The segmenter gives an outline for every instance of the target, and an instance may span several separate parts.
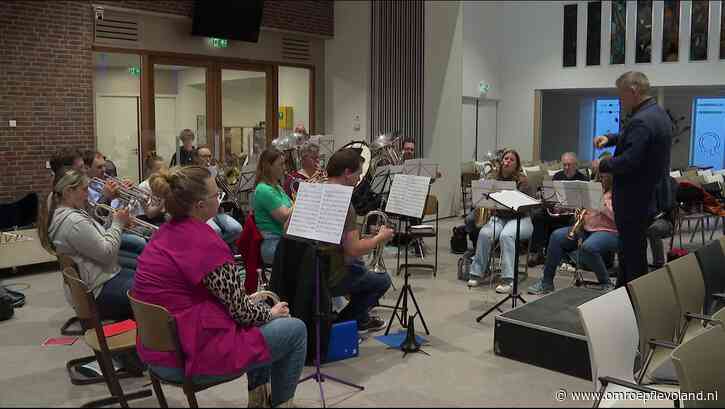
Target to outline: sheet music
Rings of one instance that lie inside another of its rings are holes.
[[[404,162],[402,166],[402,173],[410,175],[425,176],[435,179],[438,172],[438,164],[426,159],[409,159]]]
[[[487,195],[494,192],[505,190],[516,190],[516,183],[513,181],[499,181],[492,179],[479,179],[481,180],[471,182],[472,202],[474,208],[478,207],[492,209],[506,209],[498,203],[488,198]]]
[[[334,184],[307,183],[302,181],[299,186],[295,204],[287,230],[287,235],[334,244],[340,244],[351,197],[354,187]]]
[[[541,204],[541,202],[517,190],[504,190],[492,193],[489,196],[499,203],[515,211],[519,211],[520,208],[528,206],[532,206]]]
[[[423,216],[422,215],[427,197],[431,178],[427,176],[421,176],[401,174],[395,174],[386,205],[385,212],[419,218]]]
[[[395,174],[398,174],[402,172],[403,166],[401,165],[399,166],[384,166],[377,168],[373,178],[372,184],[372,188],[373,192],[380,194],[385,194],[390,188],[390,186]]]
[[[542,196],[548,201],[558,201],[562,207],[575,208],[583,207],[593,209],[600,209],[602,204],[603,189],[601,183],[597,182],[573,181],[544,181],[542,184]]]
[[[670,172],[670,176],[675,178],[682,177],[682,175],[681,171],[677,170],[679,171],[672,171]]]

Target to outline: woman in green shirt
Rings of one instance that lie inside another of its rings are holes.
[[[269,148],[261,153],[257,166],[256,183],[253,202],[253,207],[255,223],[264,238],[261,247],[262,260],[267,264],[272,264],[275,252],[284,230],[284,226],[291,212],[292,202],[283,189],[281,182],[284,176],[283,159],[281,152],[274,148]]]

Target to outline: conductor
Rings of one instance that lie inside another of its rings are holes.
[[[618,78],[616,82],[617,90],[623,110],[628,113],[628,121],[623,125],[620,133],[594,137],[594,145],[599,148],[616,145],[614,156],[594,161],[593,165],[601,172],[613,174],[613,206],[616,217],[616,225],[620,235],[620,267],[616,286],[619,287],[648,272],[646,249],[646,231],[656,213],[655,190],[656,185],[668,177],[670,162],[670,153],[672,134],[672,124],[670,118],[650,94],[650,85],[647,77],[642,72],[630,71]]]

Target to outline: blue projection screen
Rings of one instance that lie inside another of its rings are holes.
[[[620,111],[620,104],[618,99],[596,99],[595,124],[595,131],[594,135],[597,136],[613,133],[618,133],[620,129],[619,123]],[[595,148],[593,154],[593,159],[598,159],[602,153],[606,151],[611,153],[613,155],[615,147],[610,147],[601,149]]]
[[[723,138],[725,135],[725,98],[695,98],[694,102],[693,117],[694,130],[692,134],[690,150],[690,163],[692,166],[705,167],[711,167],[714,169],[722,169],[724,164],[725,156],[725,151],[723,143]]]

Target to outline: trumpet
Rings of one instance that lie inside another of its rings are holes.
[[[386,272],[387,270],[384,263],[383,256],[385,243],[382,242],[374,248],[370,254],[369,270],[378,273]],[[388,225],[388,218],[387,214],[379,210],[374,210],[367,213],[363,219],[362,226],[361,237],[368,237],[372,235],[368,227],[368,218],[371,216],[377,216],[378,218],[375,226],[378,231],[380,227]]]
[[[579,232],[582,230],[584,222],[584,217],[587,211],[585,208],[576,209],[574,219],[575,217],[575,221],[567,234],[567,239],[571,240],[575,240]]]
[[[136,204],[143,206],[144,208],[152,206],[159,206],[162,200],[149,192],[136,186],[132,186],[128,187],[121,179],[106,174],[104,179],[96,177],[92,178],[89,186],[94,190],[102,194],[104,185],[108,181],[116,182],[119,186],[118,193],[119,199],[127,205]]]
[[[141,220],[132,216],[131,219],[131,223],[123,230],[129,233],[137,235],[148,240],[158,229],[158,227],[150,223]],[[105,227],[109,227],[112,222],[112,216],[116,209],[104,204],[100,204],[89,202],[89,203],[93,209],[93,216],[102,223]]]

